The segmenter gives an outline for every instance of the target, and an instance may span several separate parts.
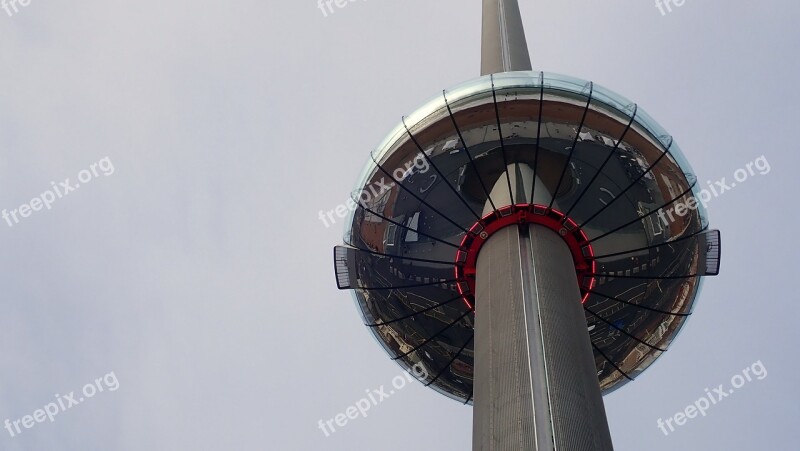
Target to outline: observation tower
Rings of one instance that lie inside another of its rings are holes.
[[[473,445],[474,450],[613,450],[602,396],[634,379],[665,352],[692,312],[704,276],[719,274],[721,233],[710,229],[706,213],[698,198],[697,177],[672,136],[634,103],[594,83],[532,70],[517,0],[483,0],[482,76],[442,92],[404,119],[371,154],[352,194],[353,210],[348,220],[343,244],[333,250],[338,288],[351,290],[367,327],[393,360],[409,371],[415,366],[426,369],[424,384],[449,397],[474,406]]]

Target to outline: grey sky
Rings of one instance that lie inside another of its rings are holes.
[[[121,384],[13,438],[0,428],[1,450],[264,450],[465,450],[471,445],[471,409],[414,383],[327,438],[316,422],[329,419],[402,372],[367,333],[348,293],[336,290],[332,269],[332,246],[341,242],[342,222],[327,229],[316,215],[344,202],[371,150],[402,117],[445,88],[479,75],[480,1],[357,0],[325,18],[313,0],[285,2],[139,2],[112,0],[57,3],[33,0],[11,17],[0,9],[0,209],[13,209],[108,155],[116,169],[11,227],[1,220],[0,315],[0,421],[18,419],[112,371]],[[664,17],[651,1],[520,1],[534,68],[595,81],[639,103],[674,136],[702,180],[731,179],[735,170],[765,154],[773,171],[751,179],[708,204],[711,225],[723,231],[722,275],[707,279],[693,318],[667,353],[638,380],[605,398],[616,450],[795,449],[800,415],[796,357],[798,305],[794,283],[798,183],[794,169],[800,165],[796,132],[800,94],[796,80],[799,6],[791,1],[731,2],[690,0]],[[655,421],[672,415],[760,359],[769,376],[748,385],[665,438]]]

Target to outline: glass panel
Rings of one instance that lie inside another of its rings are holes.
[[[518,71],[514,72],[509,72],[494,74],[493,76],[495,88],[497,90],[502,89],[523,87],[530,88],[537,88],[537,92],[540,85],[540,72],[526,71]]]
[[[640,107],[637,112],[636,122],[647,130],[651,135],[662,143],[666,148],[671,140],[669,138],[671,135],[656,122],[649,114]]]
[[[448,100],[451,104],[451,108],[453,100],[462,100],[480,93],[491,92],[492,88],[491,78],[487,75],[482,77],[465,82],[458,85],[445,91]]]
[[[590,91],[591,84],[592,83],[581,79],[564,75],[544,72],[544,85],[546,89],[556,90],[560,90],[572,93],[580,94],[587,97]]]
[[[673,142],[670,148],[670,153],[676,161],[685,174],[689,174],[693,176],[696,174],[688,160],[683,153],[681,149],[677,143]]]
[[[356,183],[355,188],[359,190],[366,185],[368,177],[372,177],[373,171],[376,169],[372,158],[380,162],[384,155],[388,153],[400,143],[406,139],[407,133],[405,128],[402,122],[395,127],[380,144],[370,153],[371,157],[367,161],[363,170]]]
[[[624,97],[599,85],[595,84],[593,87],[593,101],[600,102],[620,112],[629,117],[633,112],[635,103]]]

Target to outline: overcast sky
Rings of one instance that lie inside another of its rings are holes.
[[[358,0],[324,16],[314,0],[215,2],[204,0],[157,2],[90,0],[63,3],[34,0],[0,15],[0,209],[17,210],[17,221],[0,219],[0,366],[0,422],[10,419],[14,434],[0,428],[1,450],[466,450],[471,444],[472,410],[414,382],[328,437],[317,427],[402,373],[364,328],[349,293],[335,289],[331,248],[341,242],[342,222],[326,228],[317,215],[344,202],[371,150],[408,113],[445,88],[479,75],[480,1],[446,0]],[[534,68],[592,80],[637,102],[674,135],[702,180],[732,179],[734,172],[764,154],[772,170],[747,180],[708,204],[712,227],[723,230],[722,275],[707,280],[694,314],[668,353],[635,382],[604,398],[617,451],[796,449],[800,402],[797,386],[798,301],[796,293],[798,159],[798,3],[789,1],[735,2],[689,0],[664,16],[651,1],[520,1]],[[670,417],[759,360],[769,375],[751,382],[665,437],[656,420]],[[76,399],[95,380],[104,391],[16,434],[13,423],[74,391]],[[44,206],[30,200],[70,179],[72,185],[81,185]]]

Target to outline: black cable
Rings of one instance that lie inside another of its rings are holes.
[[[578,128],[569,153],[568,158],[563,168],[557,185],[555,190],[552,194],[550,203],[548,207],[548,210],[552,209],[556,197],[559,191],[565,175],[574,153],[576,147],[588,113],[593,94],[593,83],[589,81],[589,93],[584,111]]]
[[[496,213],[497,209],[493,202],[484,182],[476,165],[468,147],[464,139],[455,119],[450,106],[446,97],[446,91],[443,91],[444,100],[449,114],[455,129],[471,165],[488,200]]]
[[[420,151],[420,152],[426,160],[434,169],[445,182],[450,189],[476,219],[478,222],[481,218],[458,192],[452,185],[445,175],[443,174],[429,156],[425,152],[409,129],[405,122],[405,118],[402,118],[403,125],[406,130],[408,135],[412,141]]]

